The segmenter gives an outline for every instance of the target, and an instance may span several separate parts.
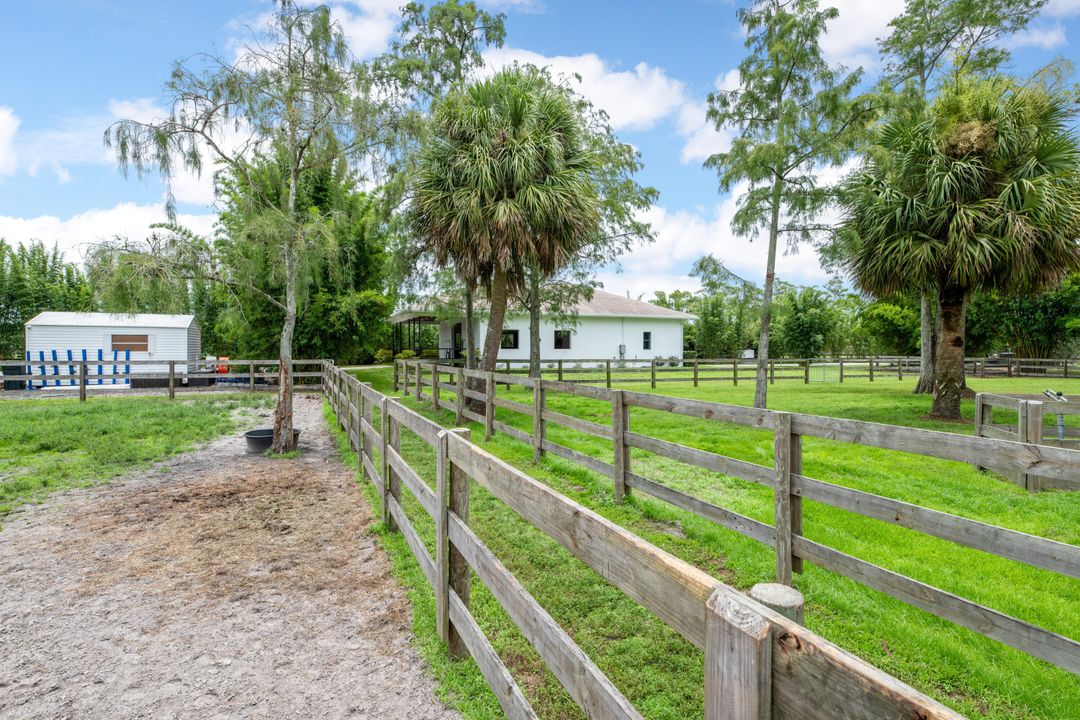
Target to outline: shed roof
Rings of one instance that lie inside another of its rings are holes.
[[[99,327],[144,328],[166,329],[170,328],[185,329],[191,326],[195,320],[194,315],[144,314],[121,314],[78,312],[63,312],[47,311],[39,314],[27,322],[26,326],[66,326]]]
[[[573,309],[579,317],[619,317],[650,318],[689,321],[697,319],[695,315],[671,309],[602,290],[595,289],[591,299],[580,301]],[[404,308],[393,315],[389,320],[393,323],[399,323],[418,318],[431,320],[435,314],[437,302],[432,302],[424,305]],[[478,307],[482,307],[484,303],[477,303]]]

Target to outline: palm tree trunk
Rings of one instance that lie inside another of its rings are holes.
[[[961,420],[960,403],[965,387],[964,359],[965,353],[965,314],[967,297],[965,292],[953,289],[939,291],[939,331],[934,373],[935,385],[931,416],[937,418],[951,420]]]
[[[932,394],[934,390],[934,354],[935,344],[934,319],[931,307],[931,295],[925,290],[921,295],[920,308],[920,376],[914,390],[914,394]]]
[[[530,317],[529,336],[530,347],[529,364],[529,377],[537,378],[541,377],[540,329],[541,313],[540,284],[540,269],[534,265],[529,272],[530,287],[529,292],[529,313]]]
[[[502,337],[505,314],[508,298],[508,278],[505,270],[497,269],[494,275],[489,296],[489,321],[484,345],[482,369],[487,372],[495,372]]]
[[[465,317],[464,326],[466,338],[465,343],[466,360],[465,364],[468,369],[476,369],[477,365],[476,349],[475,344],[475,336],[474,291],[470,283],[466,283],[465,294]]]

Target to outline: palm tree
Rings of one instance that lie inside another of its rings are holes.
[[[1069,123],[1069,103],[1061,93],[1036,81],[1023,86],[1010,79],[998,77],[990,79],[960,78],[950,85],[923,116],[899,118],[883,126],[862,167],[846,180],[841,197],[847,215],[841,228],[851,236],[854,247],[847,266],[861,289],[880,295],[904,291],[934,290],[941,307],[932,417],[960,419],[960,398],[964,390],[965,308],[972,291],[986,289],[1018,293],[1055,285],[1080,264],[1080,147]]]
[[[423,151],[411,195],[411,224],[443,267],[452,263],[464,280],[475,279],[488,291],[489,321],[483,349],[483,370],[495,370],[508,298],[522,291],[530,265],[547,275],[566,264],[600,229],[599,197],[592,179],[597,158],[590,150],[582,120],[566,92],[553,84],[544,73],[533,68],[512,67],[448,95],[433,111],[433,138]]]

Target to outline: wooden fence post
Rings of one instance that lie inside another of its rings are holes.
[[[1044,411],[1044,406],[1041,401],[1033,400],[1022,400],[1019,404],[1018,433],[1018,442],[1041,444],[1042,440]],[[1021,472],[1018,477],[1018,483],[1030,492],[1037,492],[1040,488],[1041,482],[1038,476]]]
[[[388,454],[389,438],[389,425],[388,408],[389,398],[384,396],[380,401],[380,468],[382,483],[381,504],[382,519],[385,527],[389,525],[389,506],[387,500],[389,485],[389,474],[390,470]]]
[[[733,367],[733,385],[736,386],[738,385],[739,366],[739,358],[734,358],[732,363]]]
[[[431,368],[432,386],[432,402],[435,410],[440,410],[440,390],[439,386],[441,374],[437,364],[433,364]]]
[[[562,382],[564,378],[563,371],[563,359],[558,359],[557,362],[557,377],[558,381]]]
[[[656,388],[656,362],[655,358],[650,361],[651,384],[651,388],[654,389]]]
[[[607,359],[605,362],[605,382],[606,388],[611,389],[611,360]]]
[[[362,416],[369,426],[374,427],[374,402],[370,399],[365,397],[363,392],[365,388],[370,392],[371,388],[370,383],[361,383],[358,394],[361,400],[363,411]],[[363,423],[358,422],[360,443],[364,453],[372,465],[374,464],[373,447],[373,440],[364,432]]]
[[[872,382],[874,381],[874,367],[875,361],[873,356],[870,356],[869,361],[869,381]]]
[[[699,362],[696,357],[693,362],[693,381],[694,387],[699,387]]]
[[[466,420],[464,413],[465,407],[465,388],[464,369],[459,367],[456,374],[456,423],[460,425],[464,424]]]
[[[449,656],[456,659],[468,656],[468,651],[462,639],[449,619],[449,594],[452,589],[465,606],[469,606],[469,567],[464,557],[448,541],[449,514],[452,513],[467,525],[469,514],[469,478],[463,470],[450,462],[448,448],[450,434],[455,434],[468,442],[470,432],[465,428],[440,431],[438,436],[437,453],[437,484],[436,545],[436,576],[438,584],[436,591],[436,616],[438,637],[447,644]]]
[[[803,517],[802,498],[801,494],[791,493],[789,487],[790,523],[791,536],[801,536],[803,532]],[[790,455],[790,475],[803,475],[802,435],[790,433]],[[803,559],[792,552],[792,571],[801,574],[803,570]]]
[[[843,358],[839,358],[839,382],[843,384],[844,378],[844,362]]]
[[[385,491],[383,499],[383,518],[385,526],[391,531],[397,531],[398,527],[389,511],[389,497],[393,497],[400,505],[401,494],[400,479],[396,471],[388,463],[386,474],[384,478]],[[386,437],[388,449],[400,454],[400,421],[388,414]]]
[[[418,403],[422,400],[423,372],[423,364],[419,359],[416,362],[415,391],[415,398]]]
[[[546,427],[545,422],[542,416],[545,405],[545,392],[543,386],[543,382],[541,378],[535,378],[533,388],[533,411],[534,415],[533,432],[534,463],[539,463],[545,453],[543,449],[543,443],[546,433]]]
[[[168,382],[168,395],[170,400],[175,400],[175,361],[169,361]]]
[[[496,386],[493,372],[487,372],[485,375],[485,393],[486,397],[485,408],[485,440],[491,440],[494,435],[495,402]]]
[[[811,359],[807,358],[805,361],[804,374],[804,384],[809,384],[810,380]]]
[[[394,393],[397,393],[399,389],[399,361],[395,359],[392,361],[393,365],[393,385],[392,385]]]
[[[773,413],[775,431],[774,442],[774,476],[775,538],[777,582],[786,585],[792,585],[791,469],[791,416],[787,413]]]
[[[769,376],[769,384],[771,385],[775,384],[775,360],[772,359],[768,360]]]
[[[721,587],[706,602],[705,685],[705,720],[769,720],[772,716],[771,700],[772,654],[771,623],[760,613],[755,611],[750,600],[739,597],[731,588]]]
[[[253,393],[255,392],[256,368],[254,362],[248,362],[249,387],[249,391]]]
[[[628,493],[628,489],[626,485],[626,474],[630,469],[630,449],[626,442],[625,436],[629,428],[629,416],[622,390],[613,390],[612,395],[612,417],[614,460],[614,495],[616,503],[621,503],[623,499]]]
[[[87,397],[87,364],[85,361],[80,363],[79,376],[79,398],[80,402],[85,402]]]
[[[897,357],[897,362],[898,380],[903,381],[903,357]]]
[[[410,390],[410,377],[409,366],[408,361],[402,361],[402,367],[404,379],[403,394],[408,397]]]

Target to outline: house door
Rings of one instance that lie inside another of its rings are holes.
[[[459,322],[453,325],[452,330],[452,355],[453,359],[459,359],[463,357],[464,351],[463,324]]]

